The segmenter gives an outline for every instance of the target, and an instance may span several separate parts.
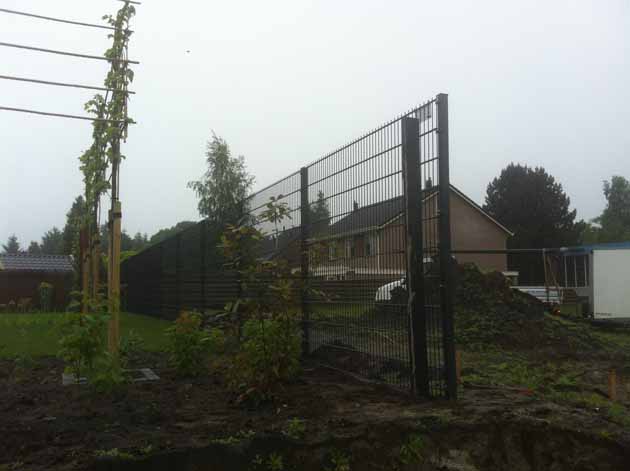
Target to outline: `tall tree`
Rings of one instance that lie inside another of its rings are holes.
[[[488,185],[484,209],[516,234],[507,241],[510,248],[544,248],[578,244],[583,224],[576,224],[576,210],[570,210],[570,200],[559,183],[541,167],[533,168],[512,163],[502,170],[501,174]]]
[[[607,204],[602,214],[594,220],[601,226],[598,232],[598,242],[617,242],[630,240],[630,182],[625,178],[621,176],[613,176],[611,181],[604,181],[603,189]]]
[[[63,231],[63,253],[68,255],[73,254],[78,257],[78,248],[80,228],[87,214],[85,201],[82,195],[75,198],[75,199],[70,209],[66,214],[66,222]]]
[[[13,233],[8,239],[7,243],[2,245],[4,254],[18,254],[20,251],[20,245],[17,236]]]
[[[222,226],[227,223],[235,223],[242,214],[243,205],[253,183],[254,179],[247,171],[243,156],[232,157],[228,143],[213,132],[212,138],[207,144],[206,159],[207,169],[203,176],[200,180],[188,182],[188,187],[193,189],[199,199],[198,204],[199,213],[216,226]]]
[[[583,221],[576,223],[576,210],[570,210],[570,200],[559,183],[541,167],[534,168],[512,163],[502,170],[501,174],[488,185],[484,208],[487,212],[515,233],[508,239],[507,246],[511,249],[538,248],[547,248],[576,245],[580,243],[585,226]],[[508,255],[508,264],[510,269],[519,271],[519,281],[526,283],[540,283],[544,281],[544,271],[540,256],[528,255]]]
[[[142,250],[148,246],[149,244],[148,235],[137,232],[134,236],[132,240],[132,250],[137,252]]]
[[[49,255],[60,255],[64,254],[64,243],[63,234],[57,227],[53,227],[53,228],[45,233],[43,237],[40,245],[42,254]]]
[[[134,242],[132,238],[124,228],[121,232],[121,251],[134,251]],[[109,232],[107,224],[102,224],[100,230],[100,237],[102,250],[103,254],[108,252],[108,240],[109,242],[108,234]]]
[[[35,241],[31,241],[29,246],[27,250],[28,254],[33,255],[41,255],[42,251],[41,246]]]
[[[312,226],[312,230],[314,234],[323,232],[328,226],[330,222],[330,210],[324,193],[321,189],[318,193],[317,200],[310,205],[310,214],[309,212],[310,223]]]

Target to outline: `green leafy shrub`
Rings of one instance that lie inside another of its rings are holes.
[[[335,449],[332,453],[330,458],[331,464],[330,466],[326,468],[326,471],[350,471],[350,457],[343,452]]]
[[[168,348],[170,355],[170,362],[181,376],[197,376],[205,370],[205,359],[209,353],[220,353],[225,343],[225,339],[222,331],[214,328],[210,333],[201,328],[202,320],[200,314],[193,312],[182,312],[171,327],[167,328]]]
[[[68,363],[68,369],[74,374],[77,379],[85,375],[89,375],[93,373],[96,361],[99,355],[103,354],[105,347],[106,338],[107,316],[101,315],[81,315],[74,314],[67,317],[61,326],[62,332],[59,355]]]
[[[79,313],[81,310],[82,298],[83,296],[81,291],[76,290],[72,290],[69,294],[69,298],[70,300],[66,308],[66,312],[73,313]]]
[[[122,386],[128,382],[128,378],[124,373],[119,360],[120,359],[108,352],[104,352],[95,360],[95,367],[88,376],[89,383],[98,393],[111,393],[117,391]]]
[[[404,465],[410,465],[423,463],[424,457],[424,453],[426,445],[423,435],[415,435],[411,435],[406,442],[400,447],[400,462]]]
[[[301,338],[298,319],[299,312],[296,295],[302,291],[301,277],[292,270],[286,260],[260,260],[261,242],[267,236],[254,226],[251,218],[244,217],[237,225],[228,224],[222,235],[220,247],[226,262],[226,267],[239,273],[242,288],[248,297],[236,299],[230,312],[237,311],[240,348],[228,371],[231,386],[239,393],[241,401],[247,399],[257,402],[271,398],[276,388],[296,377],[300,372]],[[280,197],[271,197],[259,217],[275,226],[276,233],[283,220],[291,218],[290,210]]]
[[[127,334],[122,337],[119,350],[120,360],[120,366],[127,367],[132,363],[137,362],[140,358],[141,353],[144,349],[144,341],[134,330],[130,330]]]
[[[45,312],[49,312],[52,310],[52,306],[53,294],[54,290],[53,285],[45,282],[41,282],[38,287],[38,292],[39,306],[41,311]]]
[[[239,353],[233,365],[232,373],[233,377],[232,384],[240,390],[243,398],[253,397],[257,400],[264,400],[269,398],[277,386],[283,383],[294,379],[300,373],[301,339],[301,332],[297,322],[290,314],[273,319],[252,319],[246,322],[243,327],[243,342]]]
[[[283,434],[295,440],[300,440],[305,436],[306,430],[306,422],[302,419],[296,417],[288,421],[287,427]]]

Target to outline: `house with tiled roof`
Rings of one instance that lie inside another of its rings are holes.
[[[404,275],[406,265],[406,243],[404,202],[402,195],[375,203],[362,206],[357,202],[344,213],[336,215],[329,225],[309,239],[309,245],[314,256],[310,264],[310,271],[313,276],[329,279],[364,278],[383,278]],[[506,250],[508,238],[514,234],[457,188],[451,184],[449,197],[451,226],[451,243],[453,250],[462,251],[489,250]],[[429,259],[437,253],[438,237],[438,217],[437,192],[430,189],[422,191],[422,219],[424,250],[424,259]],[[265,245],[266,258],[279,256],[290,259],[291,265],[299,267],[299,227],[294,227],[268,239]],[[482,270],[507,272],[507,255],[499,253],[459,253],[454,256],[459,263],[473,262]]]
[[[38,301],[38,287],[43,281],[53,286],[53,308],[57,310],[64,310],[68,303],[68,298],[74,275],[74,269],[72,257],[64,255],[35,255],[24,253],[16,254],[0,254],[0,305],[7,306],[11,304],[17,305],[30,300],[31,306],[36,306]]]

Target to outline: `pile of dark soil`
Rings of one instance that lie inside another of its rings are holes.
[[[472,348],[483,348],[495,346],[512,349],[535,349],[548,348],[561,353],[592,351],[603,348],[601,342],[591,334],[589,324],[576,322],[566,322],[561,319],[545,313],[545,305],[535,298],[510,287],[505,277],[499,272],[483,273],[473,264],[465,264],[457,266],[456,273],[455,320],[456,326],[456,342],[461,346]]]

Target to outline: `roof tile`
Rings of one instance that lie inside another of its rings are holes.
[[[0,271],[7,271],[54,272],[73,272],[74,270],[71,256],[63,255],[36,255],[20,253],[21,254],[0,254]]]

